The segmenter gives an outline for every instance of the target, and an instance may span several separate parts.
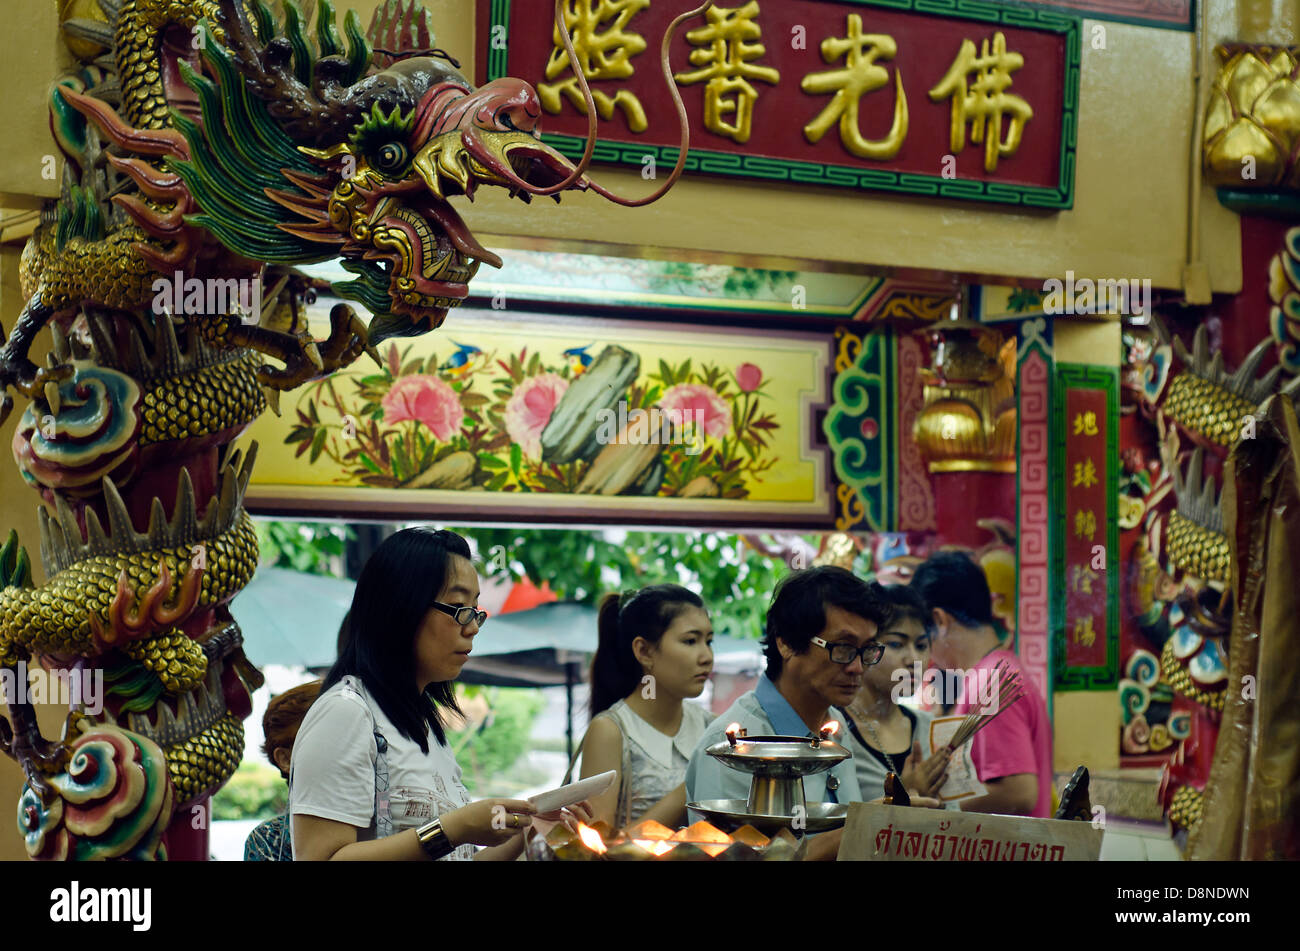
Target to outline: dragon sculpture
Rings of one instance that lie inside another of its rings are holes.
[[[51,129],[66,160],[62,189],[23,251],[19,270],[25,304],[0,354],[0,422],[13,410],[12,390],[28,400],[12,442],[23,477],[40,495],[40,552],[48,581],[34,587],[29,558],[13,533],[0,551],[0,669],[39,663],[49,671],[101,672],[108,686],[102,711],[72,709],[62,739],[43,738],[30,703],[11,700],[0,742],[26,773],[18,820],[30,856],[42,859],[207,858],[207,834],[191,817],[234,771],[244,750],[242,723],[262,676],[247,658],[228,603],[252,577],[258,558],[255,529],[242,504],[257,447],[240,454],[231,444],[284,391],[348,365],[386,337],[418,335],[437,328],[483,262],[500,267],[500,259],[477,242],[450,200],[495,185],[522,199],[588,189],[623,205],[644,205],[666,193],[682,172],[688,147],[685,113],[668,67],[668,42],[688,12],[675,20],[663,39],[662,67],[681,122],[682,144],[674,173],[651,195],[634,201],[615,196],[585,175],[595,144],[595,110],[580,71],[590,128],[584,156],[577,166],[540,141],[538,94],[524,81],[504,77],[475,89],[447,54],[434,48],[428,13],[411,0],[388,0],[364,34],[354,10],[345,16],[341,41],[331,0],[318,0],[313,44],[308,16],[286,0],[279,20],[262,0],[97,0],[104,17],[68,19],[63,27],[83,67],[58,82],[50,97]],[[329,337],[317,341],[306,324],[316,285],[294,266],[338,258],[354,279],[333,285],[333,294],[360,303],[372,316],[367,324],[348,303],[332,306]],[[554,28],[574,62],[576,57],[559,0]],[[30,358],[33,344],[48,329],[51,351],[43,367]]]
[[[1222,499],[1223,464],[1230,451],[1254,428],[1269,397],[1293,400],[1300,396],[1300,377],[1287,378],[1285,360],[1262,373],[1260,369],[1275,341],[1265,337],[1229,372],[1220,353],[1211,346],[1208,326],[1201,322],[1193,334],[1191,351],[1157,316],[1152,339],[1131,340],[1129,359],[1133,368],[1125,392],[1158,433],[1160,462],[1156,479],[1134,480],[1130,475],[1143,469],[1139,450],[1126,450],[1124,463],[1131,494],[1121,494],[1121,527],[1142,529],[1133,551],[1128,598],[1142,634],[1159,652],[1139,649],[1128,659],[1119,685],[1123,716],[1122,749],[1130,755],[1157,753],[1165,757],[1157,798],[1182,848],[1202,825],[1204,800],[1230,684],[1230,634],[1233,617],[1233,561],[1225,526]]]

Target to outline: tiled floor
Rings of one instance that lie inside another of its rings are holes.
[[[1135,822],[1109,818],[1104,831],[1100,859],[1104,861],[1181,861],[1181,856],[1173,841],[1167,825]]]

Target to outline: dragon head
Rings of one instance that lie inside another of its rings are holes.
[[[592,190],[621,204],[643,205],[665,193],[683,169],[688,133],[681,109],[683,146],[676,170],[654,195],[632,202],[615,196],[584,175],[594,147],[596,111],[587,87],[589,130],[586,152],[577,166],[541,140],[538,126],[542,112],[536,91],[525,81],[502,77],[476,89],[444,52],[424,48],[374,66],[373,51],[351,13],[345,25],[350,45],[345,55],[334,31],[334,14],[328,0],[319,4],[317,56],[292,15],[279,28],[260,0],[250,3],[256,30],[239,0],[218,0],[220,39],[204,22],[203,70],[181,60],[177,72],[198,97],[197,109],[173,109],[173,125],[185,139],[183,153],[169,160],[200,212],[185,219],[205,229],[231,251],[255,261],[294,265],[338,257],[355,279],[334,286],[339,295],[360,302],[372,312],[369,342],[433,330],[468,294],[468,283],[483,262],[499,268],[502,260],[478,242],[449,199],[460,194],[471,200],[480,185],[502,186],[525,201],[569,189]],[[572,53],[567,29],[559,32]]]
[[[574,165],[539,139],[536,129],[541,110],[534,89],[518,79],[499,79],[475,91],[449,66],[429,56],[399,61],[357,91],[362,107],[345,140],[329,148],[304,150],[309,157],[325,163],[333,184],[326,197],[323,184],[302,178],[297,184],[315,200],[307,203],[280,190],[270,197],[307,220],[306,224],[286,224],[286,232],[336,246],[345,267],[359,276],[352,293],[375,312],[382,326],[370,328],[372,340],[407,329],[414,333],[439,327],[447,311],[468,296],[468,283],[483,262],[498,268],[502,260],[478,242],[449,199],[457,194],[472,199],[479,185],[500,185],[528,202],[531,188],[546,189],[573,179],[571,188],[587,188],[587,180],[573,177]]]
[[[340,367],[387,337],[418,335],[441,326],[448,310],[468,297],[468,283],[484,261],[499,268],[501,260],[477,241],[451,201],[486,185],[503,187],[522,200],[588,189],[620,205],[645,206],[666,194],[683,172],[689,145],[688,119],[668,61],[669,42],[680,24],[712,4],[681,14],[668,26],[661,52],[661,69],[678,114],[681,144],[675,168],[651,195],[633,200],[615,195],[585,175],[595,147],[596,107],[581,71],[576,76],[585,98],[588,129],[585,151],[576,165],[540,139],[538,93],[522,79],[500,78],[475,89],[448,55],[430,47],[409,48],[419,35],[432,42],[427,24],[411,29],[410,16],[428,16],[415,3],[391,1],[381,12],[397,11],[401,23],[372,24],[370,35],[405,37],[402,50],[373,48],[352,10],[345,19],[346,52],[339,38],[331,0],[319,0],[314,45],[294,4],[286,4],[279,24],[263,0],[213,0],[210,20],[194,20],[191,48],[174,41],[159,47],[165,81],[124,95],[122,116],[105,100],[61,85],[56,97],[93,122],[115,148],[103,157],[138,190],[119,189],[110,199],[146,237],[130,244],[141,265],[134,299],[115,300],[114,306],[145,306],[153,274],[200,271],[222,276],[336,260],[355,278],[333,284],[335,294],[360,303],[373,314],[367,327],[343,304],[331,310],[332,336],[317,347],[303,325],[240,327],[227,315],[216,315],[203,332],[221,346],[245,347],[285,361],[285,369],[258,368],[260,384],[280,391]],[[556,31],[573,61],[578,59],[565,24],[565,0],[555,0]]]

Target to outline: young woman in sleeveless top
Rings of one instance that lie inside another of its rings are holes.
[[[674,829],[686,820],[684,777],[689,758],[713,715],[688,699],[699,697],[713,669],[712,625],[701,598],[680,585],[656,585],[625,595],[608,594],[599,606],[599,646],[591,668],[591,723],[582,745],[582,778],[616,769],[619,777],[604,794],[591,800],[592,814],[618,828],[643,819],[654,819]]]

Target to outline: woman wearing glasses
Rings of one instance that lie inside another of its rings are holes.
[[[445,710],[459,714],[452,683],[471,654],[474,638],[487,616],[476,608],[480,585],[466,540],[452,532],[414,528],[400,531],[382,543],[364,567],[355,590],[340,654],[303,722],[292,751],[289,807],[295,860],[513,859],[521,853],[523,831],[537,810],[522,800],[494,799],[471,802],[446,739]]]
[[[932,714],[908,708],[896,702],[903,696],[911,697],[921,685],[916,676],[929,665],[932,622],[925,603],[917,593],[907,586],[897,585],[879,589],[891,612],[873,642],[880,661],[864,669],[861,687],[853,703],[841,708],[851,732],[844,744],[852,751],[861,794],[869,800],[881,794],[887,772],[898,774],[912,797],[936,797],[945,780],[949,756],[944,750],[923,761],[922,750],[928,748],[928,735]]]

